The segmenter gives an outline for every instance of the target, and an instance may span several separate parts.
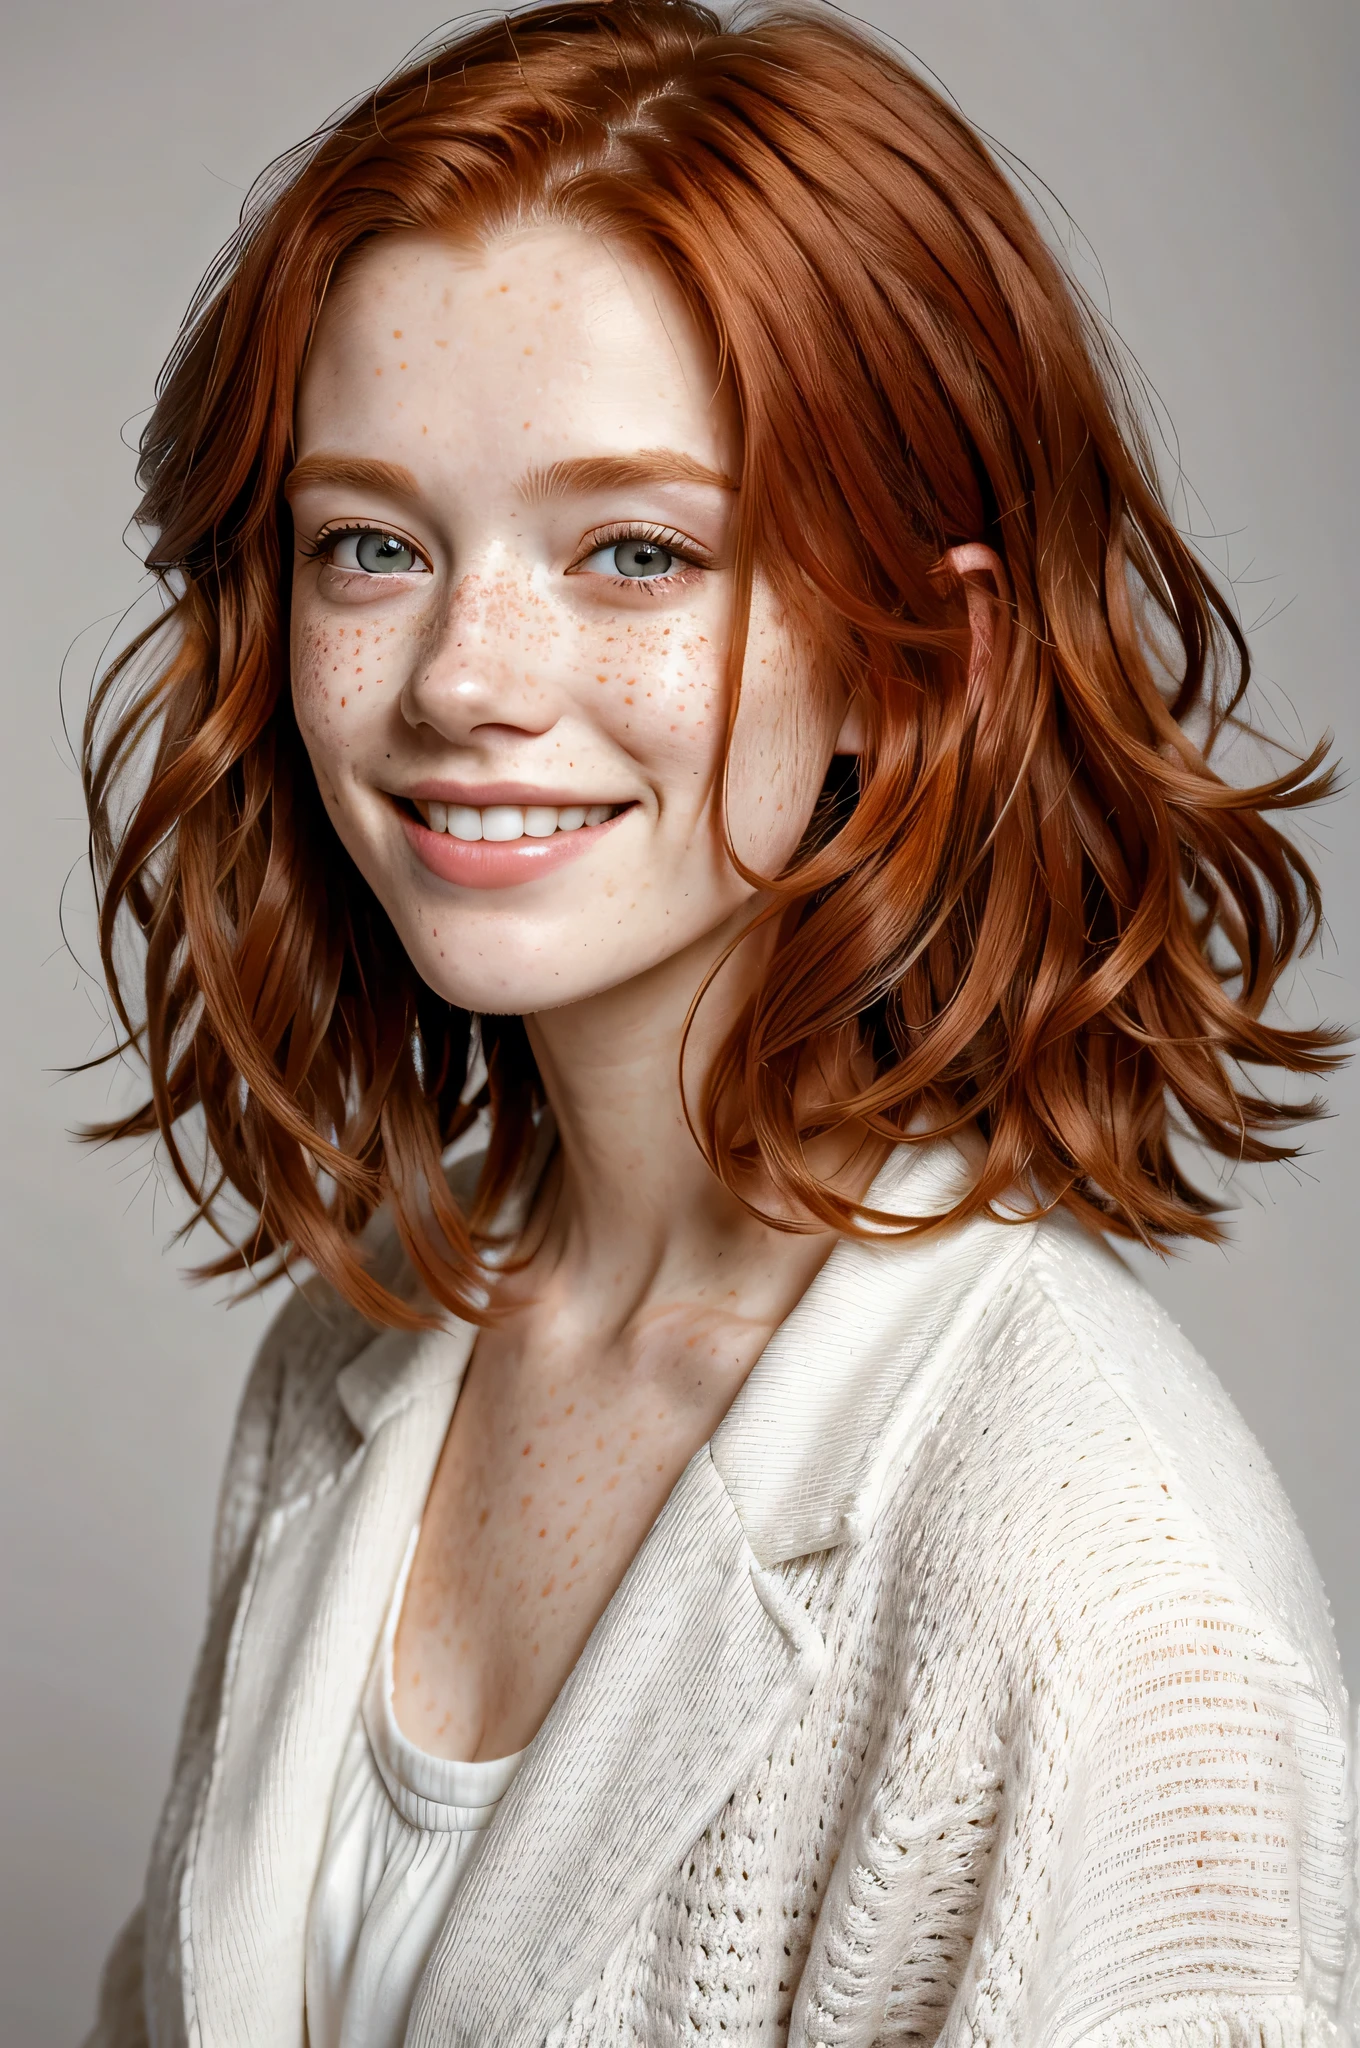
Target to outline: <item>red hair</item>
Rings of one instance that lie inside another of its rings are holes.
[[[523,1164],[541,1091],[522,1023],[483,1019],[486,1086],[467,1099],[475,1021],[425,988],[324,815],[292,713],[287,680],[290,527],[282,496],[299,378],[328,282],[360,244],[400,229],[467,236],[548,219],[628,241],[667,269],[713,342],[742,426],[734,675],[752,574],[776,534],[869,729],[856,788],[830,795],[798,860],[774,885],[779,926],[768,974],[710,1072],[694,1124],[715,1171],[739,1193],[758,1161],[780,1200],[847,1231],[864,1215],[814,1178],[803,1151],[811,1132],[856,1120],[897,1141],[918,1114],[980,1131],[986,1156],[959,1215],[1025,1196],[1148,1241],[1217,1234],[1213,1203],[1174,1156],[1177,1128],[1234,1161],[1288,1156],[1277,1129],[1292,1118],[1244,1081],[1243,1063],[1318,1074],[1336,1059],[1337,1033],[1268,1024],[1264,1007],[1285,965],[1318,929],[1317,884],[1271,817],[1321,793],[1320,750],[1257,788],[1229,787],[1207,757],[1246,689],[1248,651],[1231,609],[1175,528],[1120,360],[981,141],[937,93],[841,18],[779,8],[728,26],[697,0],[564,0],[458,35],[287,156],[264,178],[189,312],[143,440],[141,513],[171,613],[105,674],[91,708],[84,756],[105,965],[121,1025],[150,1067],[150,1100],[98,1135],[159,1134],[203,1214],[230,1188],[258,1220],[211,1272],[303,1256],[376,1321],[417,1319],[366,1270],[357,1232],[385,1199],[416,1269],[441,1303],[478,1313],[477,1225]],[[977,539],[996,551],[1008,581],[988,673],[969,664],[962,586],[940,568],[950,546]],[[440,1154],[485,1106],[492,1144],[474,1217],[448,1195]],[[114,957],[125,915],[145,939],[144,996],[128,1002]],[[806,1111],[808,1072],[860,1075]],[[208,1164],[195,1167],[178,1134],[200,1113]]]

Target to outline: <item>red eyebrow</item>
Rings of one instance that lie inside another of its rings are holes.
[[[326,483],[410,498],[418,495],[419,487],[413,474],[404,466],[384,461],[322,452],[304,457],[288,475],[283,486],[285,495],[289,497],[309,485]]]
[[[675,482],[696,484],[733,493],[737,488],[736,481],[681,452],[667,449],[649,449],[633,455],[605,455],[564,459],[545,468],[531,468],[519,484],[520,495],[531,502],[552,496]]]

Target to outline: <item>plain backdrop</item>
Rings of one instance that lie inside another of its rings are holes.
[[[59,1077],[104,1042],[92,958],[81,797],[62,723],[77,726],[102,642],[141,585],[121,535],[135,501],[131,444],[188,297],[263,164],[386,71],[439,22],[423,0],[8,0],[3,71],[3,535],[0,914],[3,918],[4,1421],[0,1452],[4,1786],[0,1825],[0,2038],[11,2048],[54,2048],[84,2033],[102,1950],[136,1897],[199,1626],[214,1492],[234,1401],[267,1309],[187,1287],[167,1238],[180,1213],[148,1155],[91,1154],[71,1144],[68,1129],[111,1099],[107,1077]],[[1287,736],[1334,728],[1343,760],[1358,757],[1354,652],[1359,8],[1346,0],[879,0],[867,12],[942,78],[966,112],[1060,196],[1074,221],[1073,259],[1147,372],[1175,426],[1186,513],[1254,628],[1263,713]],[[1349,1672],[1360,1678],[1360,1579],[1355,1508],[1360,1102],[1347,1074],[1299,1169],[1240,1174],[1234,1244],[1151,1270],[1151,1281],[1222,1375],[1284,1478],[1328,1585]],[[1359,1020],[1360,798],[1346,796],[1311,821],[1310,840],[1329,896],[1328,938],[1288,991],[1294,1015]]]

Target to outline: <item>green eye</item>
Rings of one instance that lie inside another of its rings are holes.
[[[657,542],[640,538],[634,538],[608,544],[595,550],[581,566],[597,573],[642,581],[666,576],[672,573],[678,558],[673,552]]]
[[[670,573],[675,558],[670,551],[652,542],[637,540],[617,544],[612,550],[616,573],[625,576],[641,578]]]
[[[338,535],[330,549],[330,560],[336,567],[376,574],[391,573],[409,573],[424,566],[411,545],[396,535],[378,530],[364,530]]]

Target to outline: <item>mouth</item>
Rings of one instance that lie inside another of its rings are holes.
[[[409,846],[426,870],[448,884],[475,889],[507,888],[534,879],[591,850],[636,807],[635,803],[556,806],[500,803],[476,807],[423,798],[395,800]]]

